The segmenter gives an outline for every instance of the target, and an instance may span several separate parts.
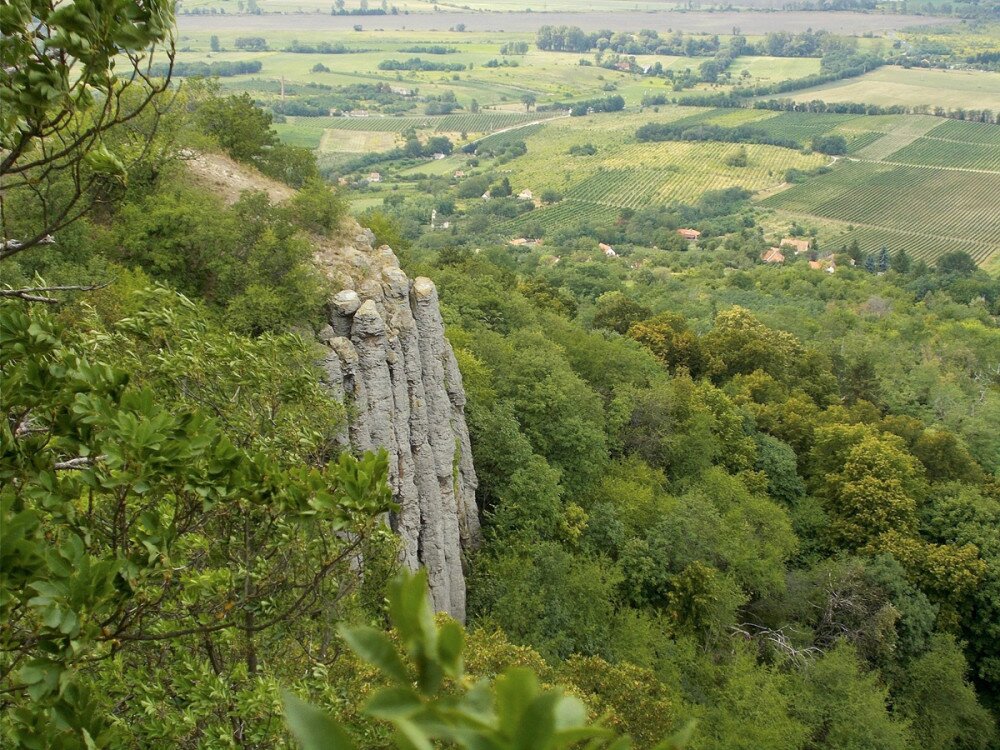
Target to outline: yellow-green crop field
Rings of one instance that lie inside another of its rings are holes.
[[[547,125],[527,138],[528,153],[504,165],[515,191],[530,189],[536,194],[546,189],[556,189],[569,199],[604,205],[637,208],[647,204],[696,200],[704,191],[738,186],[754,191],[772,189],[781,184],[788,169],[811,170],[826,164],[830,158],[780,147],[709,142],[675,142],[641,143],[634,139],[635,128],[647,122],[676,120],[691,115],[693,108],[663,107],[659,113],[625,114],[604,114],[558,120]],[[748,164],[744,167],[728,166],[724,160],[741,149],[746,149]],[[590,143],[598,152],[591,156],[569,156],[570,147]]]
[[[1000,109],[1000,73],[971,70],[906,69],[893,66],[885,66],[865,75],[795,92],[792,96],[797,102],[818,99],[828,102],[862,102],[885,106],[894,105],[940,107],[947,109]]]

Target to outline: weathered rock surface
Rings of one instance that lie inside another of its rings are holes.
[[[389,247],[373,247],[374,234],[358,228],[353,240],[342,245],[320,248],[316,260],[340,290],[327,304],[328,322],[318,338],[330,349],[323,363],[327,385],[348,407],[349,423],[342,439],[356,451],[385,448],[390,456],[389,480],[400,508],[389,520],[402,539],[402,561],[411,568],[426,566],[434,607],[464,621],[465,612],[465,582],[462,563],[462,551],[477,544],[480,524],[475,500],[476,478],[464,413],[465,394],[453,350],[444,335],[436,288],[428,278],[408,279]]]

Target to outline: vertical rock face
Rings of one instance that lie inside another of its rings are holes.
[[[402,561],[411,568],[426,566],[434,607],[464,621],[466,593],[461,551],[478,543],[479,524],[475,493],[477,483],[464,413],[465,395],[454,354],[445,336],[435,285],[427,278],[409,279],[399,267],[398,261],[389,247],[373,248],[374,235],[360,228],[349,246],[322,248],[317,254],[317,263],[341,289],[327,305],[329,325],[319,336],[329,350],[323,364],[327,386],[347,405],[349,420],[342,440],[356,451],[386,449],[389,454],[389,480],[400,509],[389,520],[402,539]]]

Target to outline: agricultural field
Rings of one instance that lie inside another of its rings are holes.
[[[946,109],[970,108],[1000,110],[1000,73],[969,70],[906,69],[894,66],[885,66],[865,75],[795,92],[791,98],[803,102],[818,99],[828,102],[862,102],[884,106],[901,105],[912,107],[942,107]]]
[[[539,225],[548,232],[563,227],[584,222],[600,225],[613,223],[619,215],[619,209],[615,207],[574,200],[565,200],[557,204],[533,210],[527,217],[530,221]],[[524,232],[521,228],[525,220],[524,216],[519,218],[499,223],[496,227],[497,232],[515,235]]]
[[[884,159],[913,142],[937,126],[941,119],[927,115],[913,115],[900,118],[897,124],[882,136],[860,149],[856,149],[854,153],[860,158],[876,160]]]
[[[635,129],[644,122],[679,120],[687,116],[691,108],[663,107],[659,113],[603,115],[563,119],[549,124],[526,139],[528,153],[504,165],[514,190],[530,189],[536,194],[546,189],[561,191],[569,199],[604,205],[635,208],[651,202],[694,201],[705,191],[737,186],[753,191],[770,189],[781,184],[788,169],[813,170],[829,162],[828,157],[772,146],[746,145],[748,164],[744,167],[728,166],[724,161],[742,147],[736,144],[705,142],[678,142],[638,143],[634,137]],[[568,156],[569,148],[591,143],[597,150],[593,156]]]
[[[861,162],[840,163],[828,174],[818,176],[762,201],[762,205],[807,221],[812,216],[848,223],[853,227],[843,237],[857,238],[865,250],[875,250],[884,243],[894,250],[904,247],[915,256],[930,261],[951,248],[965,249],[981,264],[1000,251],[1000,213],[997,209],[997,198],[1000,194],[1000,172],[971,172],[953,169]]]
[[[957,169],[979,169],[1000,173],[1000,145],[988,145],[944,140],[933,138],[922,137],[886,157],[886,161],[926,166],[933,166]],[[998,210],[1000,210],[1000,197],[997,198]]]
[[[725,92],[732,83],[699,83],[676,94],[670,80],[599,67],[594,53],[538,51],[533,31],[543,23],[571,23],[587,28],[710,30],[698,13],[646,13],[619,0],[597,0],[596,12],[570,15],[554,0],[545,13],[487,13],[417,2],[400,3],[400,16],[332,17],[317,5],[315,14],[298,14],[283,0],[259,0],[289,15],[268,14],[253,19],[253,32],[267,38],[268,50],[235,50],[235,40],[250,28],[245,16],[181,18],[181,62],[261,61],[260,72],[221,79],[224,90],[247,91],[265,107],[291,101],[332,101],[336,87],[373,83],[404,90],[391,109],[360,104],[369,117],[286,116],[275,127],[284,142],[316,150],[324,173],[333,175],[365,153],[383,152],[402,144],[402,134],[412,130],[422,139],[444,134],[456,145],[449,158],[378,163],[383,189],[409,190],[423,176],[444,185],[456,171],[507,176],[515,192],[556,190],[564,200],[534,211],[531,217],[551,229],[584,217],[613,219],[621,209],[675,201],[694,203],[708,190],[739,186],[751,191],[766,223],[794,221],[818,230],[825,243],[856,239],[865,247],[903,246],[928,259],[950,249],[969,247],[980,261],[988,261],[999,243],[994,218],[1000,166],[1000,127],[948,120],[929,115],[818,114],[745,108],[718,109],[669,105],[642,107],[643,98],[652,94],[680,97]],[[1000,73],[884,67],[866,75],[787,95],[798,100],[861,101],[875,104],[1000,110]],[[799,143],[802,149],[703,141],[636,142],[635,129],[648,122],[754,128],[770,137]],[[736,58],[727,70],[729,81],[765,84],[812,75],[820,70],[820,59],[754,56]],[[624,97],[626,111],[568,118],[562,109],[538,112],[527,106],[580,101],[613,94]],[[731,16],[751,39],[778,26],[794,31],[793,13],[743,14],[716,13],[712,24]],[[657,63],[677,74],[698,70],[708,57],[636,55],[638,67]],[[378,68],[385,59],[412,59],[465,66],[461,71],[391,71]],[[489,152],[522,140],[527,154],[495,163],[460,151],[470,142]],[[847,154],[834,158],[809,151],[814,137],[834,134],[847,138]],[[426,115],[427,99],[452,94],[461,108],[448,115]],[[324,41],[345,46],[347,54],[292,52],[285,48]],[[886,53],[891,42],[877,35],[856,40],[860,50]],[[900,19],[871,15],[854,33],[889,28]],[[378,193],[365,190],[351,196],[354,211],[380,204]],[[527,41],[527,53],[502,56],[501,45]],[[593,144],[593,156],[569,156],[569,148]],[[411,52],[412,47],[447,47],[447,54]],[[972,35],[968,52],[983,52],[980,36]],[[814,29],[827,14],[805,13]],[[519,11],[514,0],[490,9]],[[222,51],[209,50],[212,34],[218,35]],[[727,164],[745,151],[746,166]],[[895,39],[920,40],[917,34],[896,34]],[[662,10],[672,4],[646,1]],[[769,18],[766,29],[752,25]],[[838,23],[856,14],[840,13]]]
[[[820,72],[820,60],[816,58],[785,58],[765,56],[756,56],[752,57],[737,57],[728,68],[734,77],[743,78],[743,71],[748,72],[747,82],[755,85],[773,83],[791,79],[803,78]]]
[[[841,34],[857,34],[897,31],[913,26],[951,26],[956,20],[915,15],[828,11],[784,11],[766,12],[666,10],[659,12],[645,12],[633,2],[624,7],[617,3],[612,10],[599,7],[582,14],[578,2],[567,13],[564,5],[549,12],[533,12],[539,8],[498,12],[477,12],[466,9],[435,13],[433,4],[423,4],[424,11],[381,16],[331,16],[327,0],[292,1],[283,8],[274,6],[275,11],[260,15],[184,15],[183,8],[177,24],[182,33],[237,31],[282,31],[302,33],[304,28],[314,32],[351,32],[354,25],[392,31],[408,30],[423,33],[447,30],[461,25],[471,32],[533,33],[542,25],[578,25],[588,32],[609,28],[635,30],[650,27],[662,32],[677,28],[689,33],[730,34],[735,25],[746,35],[758,35],[779,29],[794,32],[820,29]],[[205,3],[207,7],[232,7],[232,0]],[[289,2],[285,0],[258,0],[263,10],[269,2]],[[568,5],[572,0],[556,0]]]

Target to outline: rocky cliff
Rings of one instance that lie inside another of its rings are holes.
[[[349,422],[341,440],[355,451],[385,448],[390,456],[390,480],[400,511],[389,520],[402,539],[403,562],[411,568],[427,567],[434,606],[464,621],[466,596],[461,552],[477,543],[479,526],[475,497],[476,482],[464,413],[465,395],[453,352],[445,338],[435,286],[428,278],[407,279],[390,247],[374,247],[374,235],[348,218],[336,242],[327,237],[313,236],[317,265],[339,290],[328,303],[328,325],[319,336],[329,350],[323,364],[328,387],[348,406]],[[186,161],[192,180],[234,203],[245,190],[264,190],[276,204],[294,196],[294,190],[220,154],[199,153]]]
[[[319,336],[329,350],[323,363],[326,381],[334,394],[348,406],[349,424],[343,438],[356,451],[385,448],[390,456],[389,478],[399,509],[389,520],[402,539],[403,562],[410,567],[426,566],[434,606],[463,621],[465,614],[465,585],[461,551],[476,544],[480,528],[475,498],[476,481],[464,411],[465,397],[461,377],[451,346],[445,337],[436,288],[429,278],[408,279],[389,246],[374,247],[374,234],[352,224],[353,238],[318,249],[317,262],[339,290],[327,305],[329,324]]]

